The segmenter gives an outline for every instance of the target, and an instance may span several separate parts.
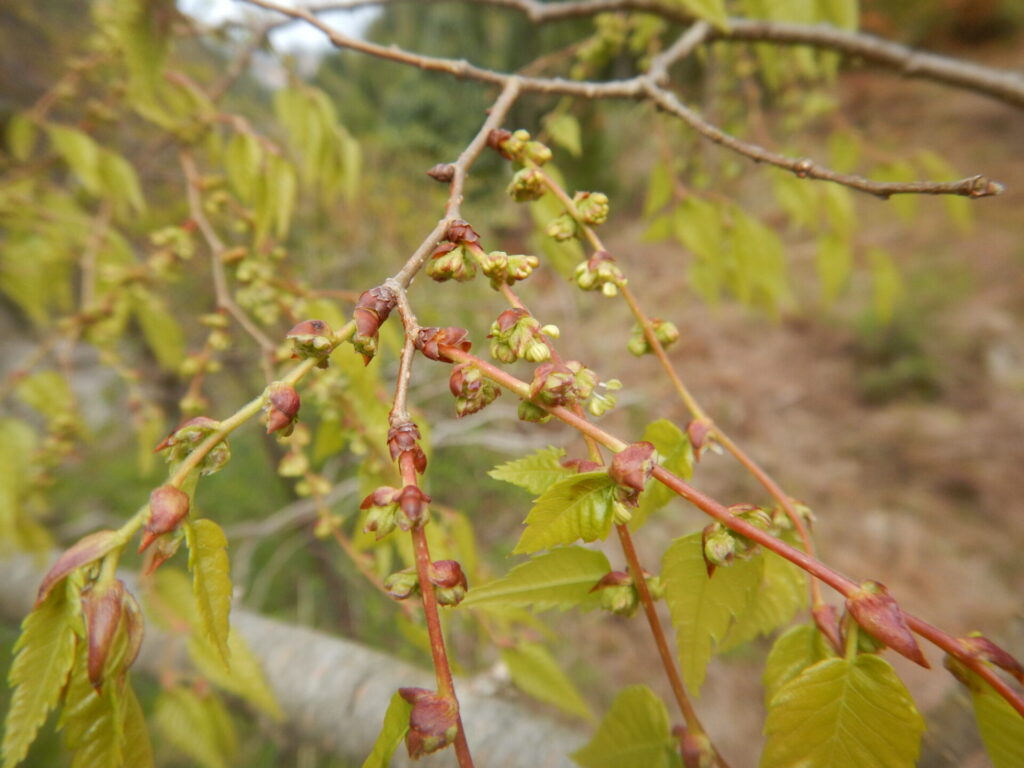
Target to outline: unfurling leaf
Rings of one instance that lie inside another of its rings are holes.
[[[560,464],[560,458],[566,454],[562,448],[549,447],[537,451],[527,456],[497,466],[488,473],[490,477],[516,485],[538,495],[543,493],[556,482],[572,474],[572,470]]]
[[[744,612],[756,594],[764,570],[764,558],[759,554],[747,560],[738,559],[730,565],[716,570],[712,579],[708,577],[704,559],[701,533],[696,533],[675,540],[662,558],[662,577],[666,590],[665,594],[676,632],[682,675],[688,686],[698,693],[703,682],[714,645],[722,642],[735,618]]]
[[[38,589],[36,600],[37,607],[46,600],[48,596],[57,584],[73,571],[101,558],[111,551],[118,543],[118,537],[116,532],[111,530],[101,530],[85,536],[62,553],[54,564],[45,575]]]
[[[805,605],[807,581],[803,570],[773,552],[765,551],[763,573],[755,595],[746,609],[738,617],[717,649],[722,653],[739,646],[760,635],[768,635],[791,621],[796,612]]]
[[[543,123],[553,142],[567,150],[574,157],[578,157],[582,154],[581,133],[579,122],[573,115],[566,113],[553,114],[544,119]]]
[[[56,704],[63,690],[75,658],[75,636],[74,625],[78,620],[71,611],[65,589],[58,589],[50,592],[23,621],[21,634],[13,649],[15,656],[9,675],[9,682],[14,689],[5,723],[3,746],[3,768],[11,768],[23,760],[40,727]]]
[[[383,724],[371,753],[362,764],[362,768],[388,768],[393,754],[408,732],[410,715],[413,706],[403,698],[401,694],[396,692],[392,697],[384,716]]]
[[[243,202],[251,202],[254,197],[257,183],[259,179],[264,156],[263,149],[258,139],[250,133],[237,133],[232,136],[225,151],[224,162],[228,177],[232,187],[235,192]]]
[[[675,751],[677,744],[671,733],[667,711],[662,701],[644,685],[629,686],[619,693],[590,742],[572,755],[573,760],[585,768],[669,768],[679,763]]]
[[[581,605],[586,609],[596,606],[597,601],[591,593],[591,589],[610,569],[609,561],[603,553],[575,546],[555,549],[516,566],[504,577],[470,589],[463,604],[467,606],[508,606],[521,607],[532,606],[537,612],[554,607],[565,608]]]
[[[229,617],[232,590],[227,551],[227,540],[220,526],[208,519],[200,519],[185,525],[186,541],[189,548],[189,567],[193,576],[193,593],[202,631],[218,650],[225,664],[229,664],[230,652],[228,643]]]
[[[762,678],[764,686],[764,699],[766,707],[778,692],[790,681],[799,675],[807,668],[825,659],[835,655],[821,633],[812,625],[797,625],[778,637],[767,658]]]
[[[864,654],[852,659],[830,658],[813,665],[785,684],[771,700],[765,729],[767,739],[760,763],[761,768],[794,768],[799,765],[819,768],[912,768],[916,762],[925,725],[910,695],[889,664],[878,656]]]
[[[613,519],[613,510],[615,483],[606,472],[588,472],[567,477],[555,483],[539,497],[525,520],[526,529],[513,551],[517,554],[533,552],[565,544],[571,544],[580,539],[587,542],[604,538],[610,530]]]
[[[643,434],[643,440],[652,443],[660,456],[659,463],[666,469],[684,479],[689,479],[693,474],[694,452],[690,438],[672,422],[666,419],[659,419],[647,425]],[[647,489],[639,496],[639,506],[633,513],[633,518],[630,522],[630,529],[635,530],[643,524],[651,513],[665,506],[671,499],[675,498],[675,494],[660,482],[648,483]]]
[[[569,713],[590,720],[594,719],[590,709],[571,681],[545,647],[539,644],[523,642],[513,647],[502,650],[501,655],[502,660],[508,668],[513,683],[523,691],[537,699],[554,705]]]

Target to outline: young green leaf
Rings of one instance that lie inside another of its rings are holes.
[[[100,148],[89,135],[77,129],[50,123],[46,129],[52,146],[78,178],[86,190],[93,195],[99,194],[101,190],[101,181],[99,165]]]
[[[818,768],[845,768],[854,764],[860,768],[912,768],[916,762],[925,725],[908,691],[887,662],[876,655],[864,654],[852,659],[830,658],[813,665],[788,682],[771,700],[765,726],[766,742],[760,764],[761,768],[788,768],[798,766],[814,766]]]
[[[501,650],[501,657],[508,669],[513,683],[523,691],[537,699],[554,705],[569,713],[590,720],[594,719],[589,707],[571,681],[545,647],[536,643],[521,642],[514,647]]]
[[[578,157],[582,154],[581,131],[579,122],[575,116],[566,113],[548,115],[543,122],[544,126],[554,143],[565,149],[574,157]]]
[[[193,593],[202,631],[216,646],[225,664],[229,664],[230,652],[228,643],[229,617],[231,602],[231,586],[226,537],[219,525],[209,519],[199,519],[184,525],[189,554],[189,567],[193,576]]]
[[[643,217],[646,221],[667,205],[672,200],[673,186],[673,171],[670,163],[656,163],[650,171],[643,211]]]
[[[738,560],[727,567],[716,569],[713,578],[708,577],[703,554],[702,535],[695,533],[675,540],[662,558],[662,577],[666,590],[665,594],[676,632],[682,675],[688,686],[696,693],[702,685],[715,643],[721,643],[735,618],[744,612],[755,595],[763,573],[764,558],[759,554],[747,560]]]
[[[572,470],[561,465],[559,459],[566,454],[563,448],[548,447],[537,451],[524,457],[497,466],[488,473],[490,477],[524,488],[534,494],[542,494],[557,481],[573,474]]]
[[[611,570],[611,565],[603,553],[578,547],[565,547],[556,549],[513,567],[506,576],[482,585],[471,587],[462,604],[466,606],[532,606],[537,612],[555,607],[565,608],[596,603],[590,592],[594,585]]]
[[[234,755],[237,750],[237,738],[229,716],[216,696],[211,694],[201,697],[192,689],[181,687],[174,687],[161,693],[155,705],[154,722],[164,739],[175,748],[203,768],[227,768],[232,764]]]
[[[529,553],[565,544],[570,544],[580,539],[587,542],[605,538],[612,524],[615,483],[606,472],[588,472],[569,476],[555,483],[537,499],[525,521],[526,528],[513,551],[516,554]]]
[[[132,306],[135,316],[146,342],[161,368],[170,372],[177,371],[185,355],[185,340],[181,326],[170,312],[161,297],[147,290],[139,289],[132,293]]]
[[[125,763],[125,721],[126,703],[124,691],[128,684],[107,684],[98,693],[90,683],[86,668],[87,664],[85,644],[81,642],[67,691],[58,727],[63,730],[66,745],[74,754],[71,768],[128,768]]]
[[[234,133],[225,150],[224,163],[228,178],[235,192],[243,202],[251,202],[255,194],[256,183],[259,178],[264,156],[263,149],[258,139],[249,132]]]
[[[198,671],[218,688],[239,697],[275,720],[283,720],[284,714],[266,679],[262,666],[244,639],[231,628],[228,635],[228,646],[230,661],[230,670],[226,669],[218,649],[205,635],[193,634],[187,644],[189,656]]]
[[[124,763],[127,768],[153,768],[154,762],[152,747],[143,711],[134,691],[130,685],[124,688],[125,699],[124,704],[124,736],[125,740],[124,755]]]
[[[728,29],[728,20],[724,0],[676,0],[677,4],[682,5],[684,9],[699,19],[703,19],[724,30]]]
[[[773,552],[765,551],[762,555],[764,562],[763,573],[755,595],[743,612],[739,614],[718,647],[718,652],[724,652],[742,645],[760,635],[768,635],[791,621],[796,612],[805,605],[807,581],[802,570]]]
[[[774,644],[767,658],[762,678],[764,689],[764,697],[766,708],[774,697],[786,684],[813,664],[835,655],[815,626],[811,624],[794,626],[781,635]]]
[[[267,181],[270,190],[273,203],[274,219],[274,231],[277,238],[281,239],[285,238],[289,230],[292,216],[296,203],[298,182],[296,172],[293,165],[276,155],[268,165]]]
[[[689,437],[668,419],[659,419],[647,425],[644,431],[642,440],[653,444],[661,458],[660,465],[684,479],[692,477],[694,456]],[[660,482],[650,482],[640,496],[638,508],[633,511],[633,517],[629,524],[631,529],[635,530],[643,524],[651,513],[663,507],[676,495]]]
[[[871,269],[873,301],[874,314],[879,323],[888,324],[892,319],[904,292],[903,281],[898,268],[887,251],[880,248],[869,248],[868,253]]]
[[[827,306],[831,306],[840,295],[846,286],[851,272],[853,257],[850,241],[833,233],[829,233],[818,239],[818,248],[816,254],[816,267],[820,283],[823,303]]]
[[[124,219],[131,213],[140,213],[145,210],[145,203],[138,177],[133,167],[123,156],[109,150],[102,150],[99,157],[98,168],[104,195],[114,202],[114,209],[120,219]]]
[[[370,754],[362,764],[362,768],[388,768],[393,754],[397,748],[402,742],[409,728],[409,720],[412,709],[412,705],[396,692],[392,697],[385,713],[381,730]]]
[[[9,683],[14,689],[5,723],[3,746],[3,768],[11,768],[23,760],[39,729],[59,699],[75,659],[75,633],[73,627],[76,619],[70,609],[65,589],[56,589],[22,621],[22,632],[13,649],[15,656],[9,675]]]
[[[662,701],[645,685],[629,686],[618,694],[589,743],[572,755],[573,760],[585,768],[669,768],[679,764],[676,741],[671,734],[668,714]]]
[[[33,119],[23,112],[12,114],[7,125],[6,143],[12,157],[22,163],[30,157],[35,146],[38,133],[38,128]]]
[[[972,692],[972,703],[976,720],[987,752],[995,768],[1018,768],[1024,765],[1024,718],[1015,710],[985,682],[976,677],[978,685]]]

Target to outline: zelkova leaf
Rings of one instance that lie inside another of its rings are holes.
[[[765,551],[761,556],[764,560],[763,573],[754,598],[747,607],[738,617],[718,646],[720,652],[731,650],[761,635],[768,635],[791,620],[798,610],[805,606],[807,581],[802,570],[773,552]]]
[[[620,692],[598,727],[597,731],[589,743],[572,755],[573,760],[585,768],[668,768],[679,764],[675,740],[671,734],[668,714],[662,701],[644,685],[629,686]]]
[[[100,154],[98,166],[100,178],[105,195],[113,201],[120,218],[126,218],[131,212],[140,213],[145,210],[145,202],[139,180],[134,168],[122,155],[104,149]]]
[[[916,762],[925,725],[908,691],[887,662],[875,655],[863,654],[852,660],[837,658],[826,659],[806,669],[782,688],[771,700],[765,726],[766,742],[760,764],[761,768],[903,768],[912,768]]]
[[[466,606],[482,606],[493,605],[523,607],[530,606],[539,611],[554,607],[567,608],[590,602],[597,604],[589,590],[612,568],[604,553],[577,547],[566,547],[553,550],[512,568],[506,576],[470,589],[462,604]]]
[[[228,635],[228,646],[230,657],[230,670],[226,669],[216,646],[204,635],[194,635],[189,638],[188,647],[189,656],[199,672],[219,688],[243,699],[251,705],[279,721],[284,719],[284,714],[267,681],[260,662],[244,639],[233,628]]]
[[[807,624],[793,627],[778,637],[768,655],[762,677],[765,693],[764,699],[766,708],[774,697],[786,684],[799,675],[807,668],[835,654],[814,625]]]
[[[397,748],[402,742],[409,728],[409,722],[412,706],[397,691],[392,697],[385,713],[381,730],[370,754],[362,764],[362,768],[388,768],[393,754]]]
[[[189,567],[193,576],[193,593],[201,628],[207,638],[216,646],[224,662],[228,664],[230,653],[228,642],[230,605],[232,588],[230,578],[226,538],[220,526],[208,519],[200,519],[185,525],[186,541],[189,548]]]
[[[65,590],[53,590],[23,621],[21,634],[13,649],[16,655],[9,674],[9,683],[14,689],[5,723],[3,746],[3,768],[11,768],[23,760],[40,727],[45,721],[49,712],[55,707],[71,670],[75,656],[74,615],[70,609]]]
[[[1018,768],[1024,765],[1024,718],[985,682],[976,676],[976,688],[972,692],[972,703],[976,720],[987,752],[995,768]]]
[[[755,595],[763,574],[764,558],[759,554],[747,560],[738,560],[727,567],[715,569],[713,578],[708,577],[704,559],[701,533],[696,533],[675,540],[662,558],[662,576],[666,591],[666,597],[676,634],[682,674],[688,686],[698,693],[706,673],[706,667],[712,655],[713,645],[722,642],[735,618],[744,612]]]
[[[7,125],[6,142],[8,150],[13,158],[18,161],[23,162],[30,157],[35,146],[38,133],[38,127],[32,117],[22,111],[11,115]]]
[[[125,698],[124,705],[124,763],[127,768],[153,768],[154,762],[152,747],[143,711],[134,690],[129,686],[125,686],[124,691]]]
[[[526,456],[497,466],[488,473],[490,477],[507,482],[525,489],[535,494],[542,494],[557,481],[571,475],[573,470],[561,465],[559,459],[566,454],[562,448],[549,447],[537,451]]]
[[[232,763],[237,747],[237,739],[230,719],[219,700],[212,694],[201,696],[189,688],[176,687],[163,692],[156,702],[154,718],[156,725],[164,739],[203,768],[227,768]]]
[[[62,729],[67,747],[74,753],[71,768],[127,768],[125,761],[125,720],[126,708],[125,689],[128,683],[106,685],[98,693],[90,683],[86,669],[86,650],[84,642],[79,648],[73,673],[66,693],[58,727]]]
[[[728,20],[724,0],[674,0],[680,5],[696,17],[707,21],[724,30],[728,28]]]
[[[78,178],[88,192],[95,195],[101,191],[101,179],[99,166],[100,148],[89,135],[77,129],[59,125],[51,124],[46,129],[51,143],[56,151]]]
[[[527,527],[513,551],[517,554],[528,553],[565,544],[570,544],[578,540],[592,541],[606,537],[612,524],[615,483],[606,472],[590,472],[570,476],[555,483],[537,499],[525,521]]]
[[[554,705],[569,713],[589,720],[593,720],[593,714],[585,701],[547,649],[542,644],[523,642],[513,647],[502,650],[501,657],[508,669],[513,683],[519,688],[534,698]]]

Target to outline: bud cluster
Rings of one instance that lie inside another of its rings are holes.
[[[591,192],[579,191],[574,194],[573,202],[580,219],[587,225],[595,226],[606,222],[609,211],[609,200],[606,194],[599,192]]]
[[[615,296],[618,291],[618,286],[626,283],[625,277],[607,251],[597,251],[589,259],[582,262],[575,267],[574,278],[577,285],[583,290],[599,290],[606,296]]]
[[[530,276],[539,265],[539,259],[532,255],[510,255],[502,251],[494,251],[483,255],[481,262],[481,270],[490,280],[492,288],[498,290],[502,284],[511,285]]]
[[[424,355],[430,359],[442,362],[453,363],[457,361],[447,356],[443,348],[450,347],[466,352],[470,351],[471,343],[468,338],[468,331],[458,327],[426,327],[420,329],[414,344]]]
[[[651,327],[655,337],[663,348],[667,348],[678,340],[680,335],[676,326],[671,322],[656,318],[650,321]],[[648,340],[641,324],[637,323],[632,328],[627,347],[632,354],[639,357],[651,353],[653,349]]]
[[[444,697],[423,688],[399,688],[399,695],[413,706],[410,714],[409,727],[405,739],[409,757],[415,759],[442,749],[454,741],[458,733],[458,708],[453,698]]]
[[[148,568],[150,572],[172,556],[180,545],[182,536],[179,530],[180,523],[186,518],[190,509],[190,500],[188,495],[177,487],[169,485],[163,485],[150,492],[149,507],[138,552],[142,553],[155,542],[157,546],[150,560]]]
[[[617,502],[627,504],[634,507],[638,506],[638,498],[653,470],[655,446],[649,442],[638,442],[630,445],[613,457],[609,470],[609,476],[617,483],[619,492]],[[628,510],[626,510],[627,519],[615,522],[628,522]]]
[[[363,292],[359,297],[352,316],[357,329],[351,340],[354,347],[363,357],[367,365],[377,352],[380,326],[386,321],[390,313],[397,303],[397,297],[391,289],[382,285]]]
[[[550,349],[541,337],[542,330],[541,325],[526,309],[513,308],[503,311],[491,326],[489,335],[491,356],[504,363],[512,363],[521,358],[537,363],[550,359]]]
[[[384,486],[377,488],[362,501],[360,509],[368,512],[364,522],[364,532],[374,532],[378,540],[382,539],[397,527],[404,531],[408,531],[415,527],[422,527],[426,521],[426,506],[430,501],[430,497],[425,494],[416,486],[410,484],[401,489]]]
[[[467,579],[459,563],[454,560],[441,560],[430,563],[428,570],[428,578],[434,588],[438,603],[447,606],[456,606],[462,601],[468,588]]]
[[[292,358],[316,359],[318,368],[328,368],[328,357],[334,348],[333,333],[330,327],[326,322],[316,319],[311,319],[299,323],[289,330],[285,337],[292,342],[293,352]]]
[[[501,392],[500,388],[492,382],[485,378],[479,368],[470,363],[464,363],[455,366],[449,380],[449,388],[452,394],[456,399],[456,414],[458,418],[474,413],[484,408],[500,396]]]
[[[634,615],[640,604],[639,594],[631,574],[625,571],[611,571],[601,578],[591,589],[591,593],[597,592],[603,609],[622,616],[629,617]],[[644,578],[652,598],[656,600],[661,598],[664,594],[664,586],[659,577],[655,576],[644,571]]]
[[[757,550],[757,544],[746,537],[732,531],[721,523],[716,522],[704,527],[702,541],[705,564],[709,578],[713,575],[716,568],[730,565],[736,559],[749,559]],[[774,532],[773,517],[769,511],[753,505],[741,504],[729,507],[729,512],[762,530]]]
[[[295,388],[282,382],[276,382],[268,386],[266,412],[267,430],[268,434],[279,431],[286,437],[292,434],[301,402],[300,398]]]
[[[548,236],[559,242],[567,241],[571,239],[578,238],[581,234],[580,226],[576,219],[566,212],[558,216],[549,222],[545,231]]]
[[[474,278],[476,274],[476,264],[465,246],[450,242],[443,242],[437,246],[426,266],[426,274],[432,279],[438,282],[443,282],[453,279],[459,282],[465,282]]]
[[[504,158],[525,164],[529,162],[539,166],[543,165],[551,159],[552,153],[548,147],[542,143],[531,139],[531,135],[528,131],[520,129],[513,132],[503,129],[497,129],[491,131],[487,138],[487,145],[501,154]]]
[[[514,174],[506,190],[508,195],[516,202],[528,202],[540,199],[547,192],[543,173],[535,168],[521,168]]]
[[[396,460],[401,464],[402,458],[406,455],[410,455],[414,467],[419,474],[423,474],[426,468],[427,462],[426,456],[419,443],[421,435],[416,424],[411,422],[406,422],[390,428],[387,437],[387,443],[391,459]]]
[[[220,427],[220,422],[200,416],[188,420],[181,424],[156,447],[155,452],[167,451],[166,459],[169,463],[182,461]],[[230,448],[226,438],[222,438],[207,454],[198,465],[199,473],[205,476],[217,472],[227,463],[231,455]]]
[[[551,418],[545,407],[570,405],[576,403],[584,404],[588,412],[595,417],[602,415],[615,406],[617,397],[609,392],[621,389],[621,382],[615,379],[600,383],[595,373],[577,361],[562,363],[545,362],[536,368],[530,391],[530,399],[538,402],[523,401],[518,409],[520,420],[542,423]],[[598,387],[605,391],[597,391]]]

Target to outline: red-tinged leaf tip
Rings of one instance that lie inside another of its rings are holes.
[[[189,428],[197,427],[201,430],[212,429],[219,426],[219,422],[208,417],[202,416],[197,416],[189,419],[181,423],[158,444],[154,449],[154,453],[157,453],[176,444],[180,437],[179,433]]]
[[[914,662],[926,668],[931,668],[907,624],[903,613],[884,585],[873,581],[863,582],[860,588],[847,597],[846,604],[847,609],[859,625],[875,639]]]
[[[958,643],[968,655],[991,663],[1007,672],[1024,685],[1024,666],[1014,657],[1002,648],[987,638],[979,634],[973,633],[967,637],[957,639]]]
[[[569,469],[573,469],[580,474],[601,469],[603,465],[601,463],[583,459],[575,458],[573,459],[564,459],[560,461],[560,465]]]
[[[438,751],[453,742],[458,732],[457,705],[453,699],[443,697],[425,689],[417,688],[401,688],[398,693],[412,705],[406,743],[408,752],[411,758],[416,759],[426,754]]]
[[[45,575],[38,589],[35,605],[37,606],[45,600],[56,585],[73,571],[102,557],[112,550],[117,544],[118,540],[117,533],[111,530],[101,530],[85,536],[62,553],[54,564]]]
[[[124,585],[119,579],[107,585],[96,585],[82,593],[81,603],[85,621],[88,647],[87,662],[87,672],[91,684],[98,692],[103,682],[106,663],[118,627],[121,621],[123,607]]]

